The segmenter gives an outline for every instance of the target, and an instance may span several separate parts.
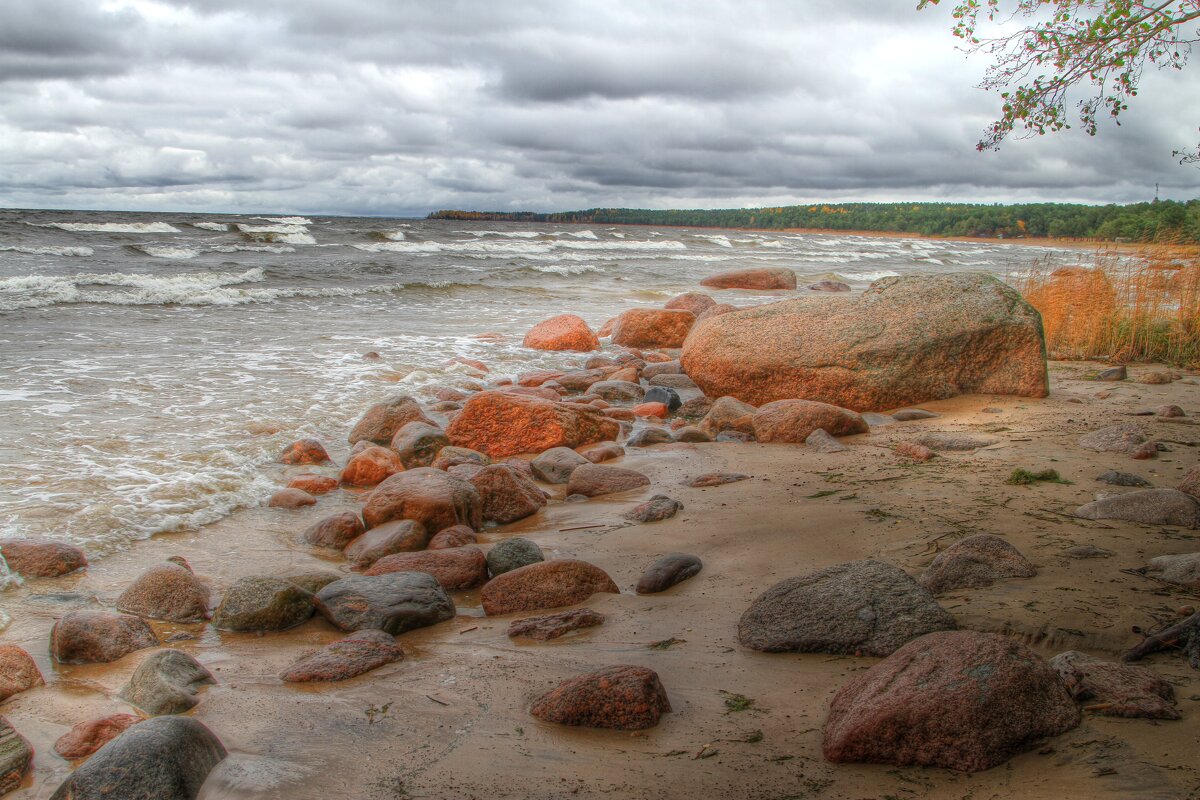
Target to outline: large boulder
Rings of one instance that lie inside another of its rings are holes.
[[[406,519],[387,522],[373,528],[349,543],[343,552],[352,569],[361,571],[368,568],[380,559],[393,554],[421,551],[426,548],[431,537],[430,532],[418,522]]]
[[[566,725],[623,730],[640,730],[656,726],[662,714],[672,710],[667,694],[656,673],[649,668],[637,666],[613,666],[570,679],[536,700],[529,711],[533,716],[544,721]]]
[[[1001,579],[1015,577],[1029,578],[1037,574],[1036,568],[1008,541],[993,534],[977,534],[962,539],[937,555],[921,576],[920,581],[933,595],[961,588],[976,588],[989,586]]]
[[[421,421],[408,422],[399,429],[389,445],[398,455],[405,469],[431,466],[440,450],[451,442],[441,428]]]
[[[44,683],[41,673],[31,656],[22,648],[16,645],[0,645],[0,703],[14,695]]]
[[[314,613],[312,594],[297,584],[280,577],[264,576],[248,576],[237,580],[225,593],[213,616],[213,624],[216,629],[238,632],[279,631],[294,627],[308,620]]]
[[[371,406],[361,419],[355,425],[347,439],[352,446],[361,441],[368,441],[384,446],[389,444],[399,429],[409,422],[419,421],[434,425],[425,415],[417,401],[408,396],[397,396]]]
[[[1169,525],[1195,529],[1200,527],[1200,502],[1189,495],[1173,489],[1144,489],[1121,494],[1088,503],[1076,509],[1075,516],[1095,520],[1111,519],[1128,521],[1151,525]]]
[[[642,308],[635,308],[624,312],[617,317],[612,332],[612,343],[618,345],[637,348],[677,348],[681,346],[695,323],[696,317],[692,312],[684,310],[673,310]]]
[[[970,631],[934,632],[911,642],[842,687],[833,698],[824,728],[823,753],[829,761],[934,766],[969,772],[989,769],[1047,737],[1060,734],[1080,724],[1080,713],[1053,667],[1024,645],[1001,635]]]
[[[462,546],[453,548],[391,554],[375,562],[364,574],[369,576],[400,572],[418,572],[430,574],[446,591],[462,591],[475,588],[486,582],[488,575],[487,561],[482,550],[474,546]]]
[[[523,347],[548,351],[568,351],[585,352],[599,349],[599,340],[583,318],[573,314],[562,314],[539,323],[529,330],[523,341]]]
[[[722,272],[701,280],[700,285],[720,289],[783,290],[795,290],[797,285],[796,275],[792,270],[785,268],[752,268]]]
[[[219,740],[207,727],[194,718],[181,716],[161,716],[135,725],[105,745],[67,778],[51,796],[51,800],[114,800],[118,798],[133,800],[195,800],[209,773],[228,754]]]
[[[154,619],[176,622],[196,622],[208,617],[209,590],[192,572],[190,568],[173,561],[167,561],[152,567],[136,579],[118,598],[117,607],[120,611]]]
[[[835,565],[781,581],[756,598],[741,618],[738,627],[738,640],[744,647],[767,652],[813,652],[846,655],[887,656],[908,642],[927,633],[955,629],[955,621],[928,592],[897,566],[874,560],[862,560]]]
[[[482,516],[485,521],[505,524],[528,517],[536,513],[547,504],[547,496],[535,483],[512,466],[505,464],[494,464],[480,469],[470,480],[480,494],[482,505]]]
[[[32,764],[34,752],[29,742],[17,732],[5,718],[0,717],[0,796],[7,794],[17,788],[23,781]]]
[[[53,627],[50,636],[50,651],[52,656],[60,662],[69,664],[104,663],[115,661],[134,651],[158,645],[158,639],[147,623],[139,617],[96,610],[85,609],[67,612]]]
[[[340,476],[340,481],[347,486],[366,487],[375,486],[394,474],[404,471],[405,467],[399,455],[391,449],[376,445],[371,445],[350,456]]]
[[[602,569],[586,562],[570,559],[561,559],[530,564],[498,575],[486,584],[481,592],[481,602],[486,615],[496,615],[524,611],[531,611],[572,605],[582,602],[596,592],[620,593],[618,587]]]
[[[835,437],[869,432],[869,427],[859,413],[825,403],[803,400],[780,400],[765,404],[755,412],[752,422],[756,438],[761,442],[804,443],[815,430],[823,430]]]
[[[649,478],[637,471],[600,464],[589,463],[578,467],[573,471],[567,485],[567,495],[580,495],[592,497],[635,489],[651,484]]]
[[[183,713],[199,703],[199,688],[217,683],[210,672],[184,651],[167,649],[155,653],[145,658],[134,672],[129,681],[119,692],[120,697],[151,716],[157,716]]]
[[[285,448],[279,457],[280,462],[289,465],[317,465],[329,463],[331,459],[323,445],[319,440],[312,438],[306,438],[292,443]]]
[[[730,395],[756,405],[784,399],[809,399],[859,411],[886,409],[968,393],[1046,396],[1048,392],[1046,353],[1040,315],[1018,293],[994,277],[980,272],[937,275],[917,274],[878,280],[862,295],[805,297],[726,314],[698,324],[684,345],[681,360],[684,370],[708,396]]]
[[[480,528],[482,523],[482,505],[478,492],[470,482],[441,470],[430,468],[419,468],[391,476],[380,484],[368,495],[362,512],[364,521],[368,529],[393,520],[407,519],[419,522],[431,535],[454,525],[464,524],[474,529]]]
[[[554,447],[564,446],[574,448],[590,443],[616,440],[621,430],[616,422],[601,415],[599,411],[591,407],[499,392],[483,392],[471,397],[446,430],[453,444],[482,452],[495,459],[530,452],[539,453]]]
[[[393,636],[382,631],[369,629],[355,632],[320,649],[307,654],[291,664],[280,676],[283,681],[292,683],[341,681],[348,679],[402,659],[405,655]]]
[[[88,566],[86,556],[80,548],[63,542],[40,538],[11,538],[0,540],[0,554],[5,560],[11,570],[27,578],[44,577],[54,577],[70,573]]]
[[[324,587],[315,596],[316,607],[330,622],[343,631],[377,629],[393,635],[438,623],[455,617],[455,606],[434,576],[421,572],[399,572],[372,576],[358,575],[343,578]]]

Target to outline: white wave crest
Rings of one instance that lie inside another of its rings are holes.
[[[68,277],[33,275],[0,279],[0,310],[47,307],[56,304],[99,303],[127,305],[192,304],[218,304],[223,298],[236,299],[238,290],[227,288],[243,284],[265,281],[265,275],[261,267],[239,273],[195,273],[166,276],[122,273],[83,273]],[[121,292],[96,291],[90,287],[104,286],[136,290]]]
[[[599,238],[591,229],[578,232],[570,232],[570,236],[581,239],[589,239],[596,240]]]
[[[0,246],[0,252],[11,252],[34,255],[44,255],[74,257],[86,257],[94,255],[94,250],[89,247],[30,246],[14,246]]]
[[[629,240],[625,241],[569,241],[521,242],[480,240],[461,242],[417,242],[413,241],[355,244],[351,247],[367,252],[386,252],[420,254],[443,253],[441,252],[472,254],[484,257],[509,258],[515,256],[527,256],[532,257],[550,255],[562,250],[597,252],[597,256],[589,256],[590,260],[608,257],[608,254],[618,254],[632,252],[653,252],[687,250],[686,244],[675,240],[658,242]]]
[[[239,223],[235,227],[245,235],[252,240],[277,244],[289,244],[312,245],[316,244],[315,238],[307,233],[307,229],[301,225],[282,224],[261,226],[243,224]]]
[[[264,252],[276,254],[293,253],[297,251],[294,247],[283,245],[221,245],[210,248],[214,252],[227,253],[246,252]]]
[[[198,251],[190,247],[173,245],[162,245],[148,244],[146,245],[134,245],[134,249],[138,250],[152,257],[177,260],[183,260],[193,258],[200,254]]]
[[[200,222],[191,223],[192,227],[205,230],[221,232],[226,232],[231,229],[230,225],[226,223]]]
[[[532,265],[530,268],[537,272],[564,275],[574,275],[590,273],[601,273],[605,271],[603,268],[589,265],[574,265],[553,264],[549,265]]]
[[[538,238],[544,234],[533,231],[512,231],[472,230],[460,230],[456,233],[466,233],[477,237],[494,236],[508,238]]]
[[[718,235],[694,234],[695,238],[710,240],[713,244],[727,248],[732,248],[733,245],[727,236],[716,234]]]
[[[770,240],[766,241],[760,241],[758,246],[768,248],[781,248],[784,246],[783,243],[777,240]]]
[[[304,217],[296,216],[291,216],[287,217],[255,217],[253,218],[283,225],[300,226],[305,226],[313,224],[312,220]]]
[[[79,232],[131,233],[180,233],[179,229],[168,223],[163,222],[143,223],[91,223],[53,222],[51,223],[26,223],[34,226],[56,228],[66,231]]]
[[[383,238],[389,241],[405,241],[407,237],[404,231],[400,230],[389,230],[387,231],[379,231],[378,234]]]
[[[889,270],[882,270],[880,271],[854,272],[840,272],[836,274],[844,280],[859,282],[872,282],[887,277],[897,277],[899,273]]]

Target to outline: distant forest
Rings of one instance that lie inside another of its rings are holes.
[[[1173,201],[1103,206],[1052,203],[1022,204],[872,203],[825,204],[750,209],[690,210],[655,210],[604,208],[554,213],[512,212],[436,211],[428,219],[597,224],[626,224],[695,227],[782,229],[817,229],[907,233],[935,237],[985,237],[1008,238],[1053,237],[1142,242],[1200,243],[1200,199],[1182,203]]]

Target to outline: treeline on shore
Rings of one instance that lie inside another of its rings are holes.
[[[1183,202],[1169,201],[1105,206],[1052,203],[1014,204],[886,203],[825,204],[746,209],[659,210],[604,208],[551,213],[442,210],[430,214],[429,219],[596,224],[626,224],[693,227],[784,229],[815,229],[905,233],[927,236],[1023,238],[1050,237],[1184,244],[1200,244],[1200,199]]]

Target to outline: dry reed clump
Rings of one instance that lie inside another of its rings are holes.
[[[1132,249],[1101,248],[1090,253],[1088,265],[1053,269],[1043,260],[1028,272],[1009,280],[1042,315],[1050,357],[1061,359],[1101,359],[1122,362],[1161,362],[1181,366],[1200,366],[1200,248],[1193,246],[1148,245]]]

